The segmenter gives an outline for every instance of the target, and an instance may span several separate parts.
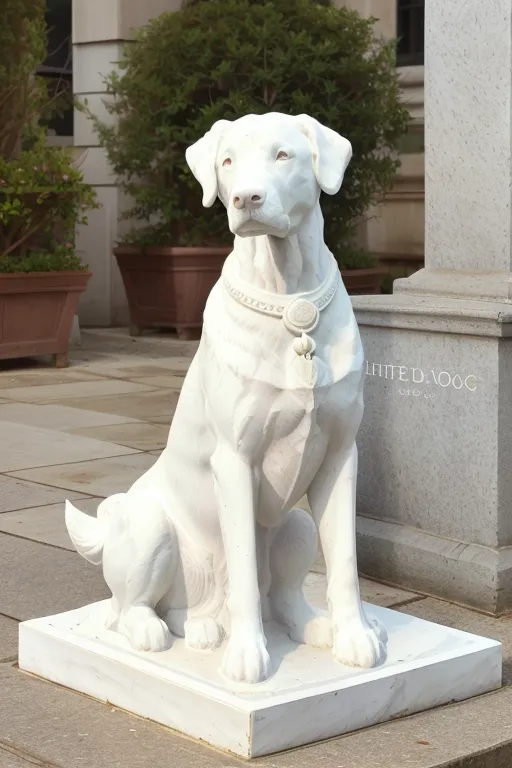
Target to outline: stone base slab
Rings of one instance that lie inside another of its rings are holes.
[[[385,626],[389,637],[387,662],[373,670],[357,670],[338,665],[330,651],[295,645],[277,625],[266,626],[270,656],[276,661],[273,678],[257,686],[238,686],[227,682],[218,672],[223,649],[207,654],[186,649],[183,640],[176,640],[171,650],[158,654],[134,652],[123,637],[104,629],[109,603],[105,601],[59,615],[25,622],[20,625],[19,668],[157,722],[247,759],[315,742],[454,701],[460,701],[501,687],[501,643],[441,626],[383,608],[367,606],[367,613]]]
[[[512,272],[484,272],[443,269],[428,269],[424,268],[407,278],[397,279],[393,285],[394,294],[406,294],[451,297],[460,299],[496,302],[512,303]]]
[[[510,595],[512,591],[512,548],[493,549],[444,538],[398,524],[359,516],[357,533],[359,570],[363,575],[428,595],[440,596],[452,602],[475,608],[494,615],[500,615],[510,611]],[[322,559],[317,562],[319,572],[325,572]]]
[[[371,296],[353,296],[352,302],[360,329],[367,327],[409,330],[430,333],[448,333],[454,335],[505,338],[512,336],[512,308],[508,303],[488,301],[486,302],[469,299],[463,301],[452,296],[409,295],[404,292],[399,294]],[[402,281],[395,279],[394,286]]]

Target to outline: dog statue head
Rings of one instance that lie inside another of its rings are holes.
[[[218,196],[227,209],[229,226],[232,233],[241,237],[271,235],[283,238],[297,231],[303,218],[318,203],[320,191],[333,195],[339,191],[347,167],[352,156],[352,147],[348,140],[308,115],[292,116],[279,113],[270,113],[263,115],[248,115],[235,121],[220,120],[199,140],[186,150],[186,161],[203,190],[203,206],[211,207]]]

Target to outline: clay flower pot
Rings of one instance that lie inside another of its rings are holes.
[[[130,314],[130,333],[136,335],[149,328],[175,328],[180,339],[196,339],[200,337],[205,306],[209,293],[219,278],[225,258],[231,251],[232,247],[152,247],[144,250],[131,246],[119,246],[114,251],[125,288]]]
[[[388,273],[387,269],[379,267],[373,268],[340,270],[344,284],[349,295],[356,295],[381,294],[381,284],[383,279]]]
[[[53,272],[19,273],[0,274],[0,359],[28,357],[42,355],[54,355],[57,368],[67,366],[68,345],[80,294],[84,291],[91,274],[83,271],[57,271]]]

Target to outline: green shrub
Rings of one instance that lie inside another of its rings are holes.
[[[201,208],[201,193],[185,162],[185,149],[204,134],[220,118],[233,120],[248,113],[281,112],[291,114],[308,113],[350,139],[354,153],[340,194],[322,199],[326,227],[326,241],[343,266],[344,252],[354,253],[353,238],[356,221],[392,187],[398,165],[394,150],[408,123],[408,113],[400,104],[395,62],[395,45],[375,39],[373,21],[361,18],[356,12],[308,0],[195,0],[179,12],[163,14],[138,33],[138,43],[126,46],[118,72],[107,76],[108,91],[116,98],[106,107],[118,119],[112,126],[93,118],[103,147],[133,204],[123,217],[137,222],[124,240],[140,244],[219,244],[231,240],[221,203],[206,212]]]
[[[0,29],[0,272],[47,271],[84,268],[75,252],[73,243],[76,224],[85,221],[85,210],[96,206],[93,189],[85,183],[70,150],[47,146],[45,122],[53,111],[60,109],[59,92],[50,96],[42,79],[33,73],[46,57],[45,0],[3,0]]]

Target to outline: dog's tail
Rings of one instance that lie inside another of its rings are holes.
[[[80,511],[67,499],[65,506],[65,522],[70,537],[78,553],[94,565],[100,565],[103,557],[103,550],[110,526],[110,517],[125,494],[117,494],[106,499],[99,505],[97,517],[91,516]]]

